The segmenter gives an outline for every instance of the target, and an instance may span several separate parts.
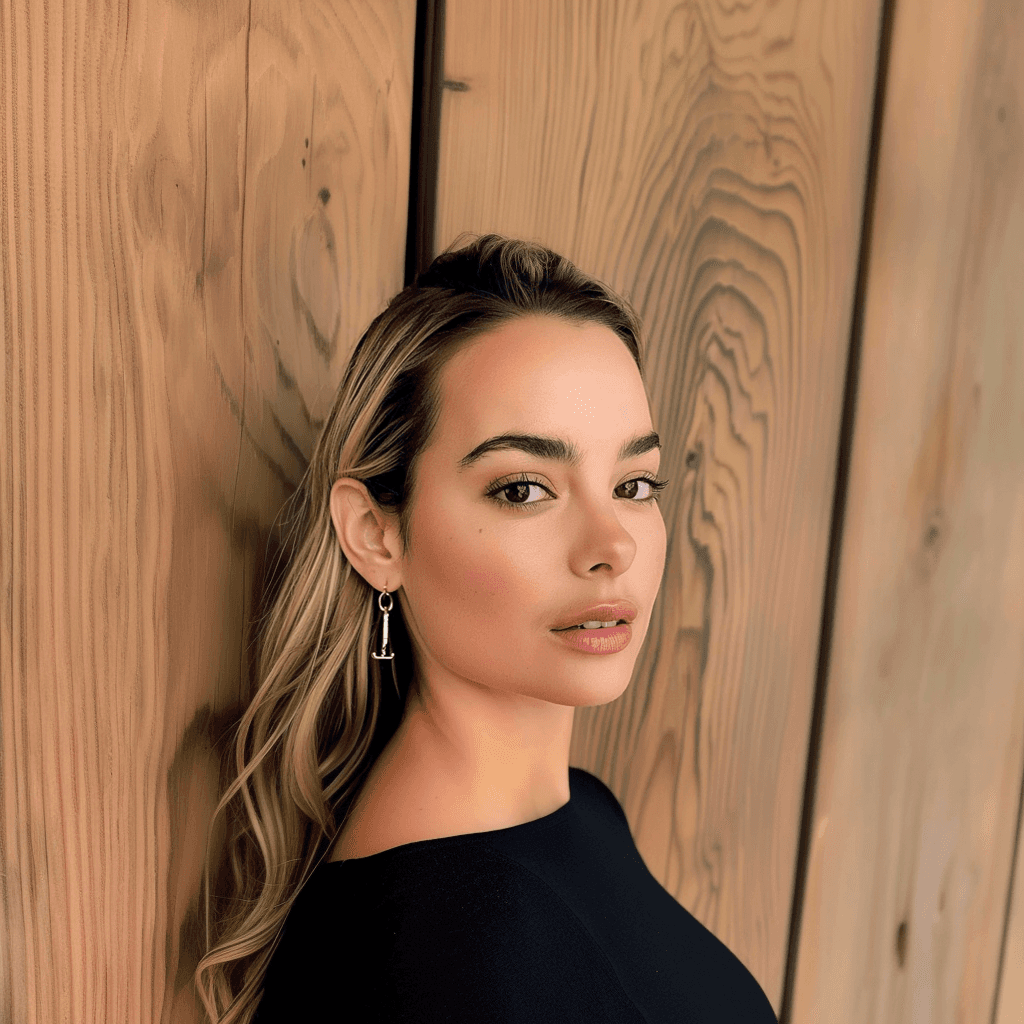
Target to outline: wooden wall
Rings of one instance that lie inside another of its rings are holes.
[[[217,797],[216,747],[249,687],[251,622],[262,600],[277,511],[295,486],[358,332],[402,284],[410,186],[435,252],[464,232],[496,231],[544,241],[632,297],[648,325],[651,410],[662,437],[669,552],[663,587],[632,685],[611,705],[578,711],[570,761],[599,773],[620,796],[651,872],[750,967],[785,1021],[1013,1023],[1024,1018],[1024,845],[1019,842],[1024,742],[1024,15],[1019,0],[867,0],[861,3],[479,0],[343,0],[26,4],[0,0],[0,305],[4,334],[0,486],[0,1018],[23,1022],[199,1021],[190,980],[199,954],[198,885],[207,822]],[[440,18],[431,56],[444,90],[414,137],[414,27],[428,11]],[[423,138],[437,142],[439,162],[409,162]]]
[[[161,0],[101,5],[79,2],[0,4],[0,124],[0,273],[4,329],[2,466],[0,792],[3,916],[0,926],[0,1018],[21,1024],[183,1022],[199,1019],[190,981],[198,958],[199,873],[218,782],[215,747],[248,687],[250,625],[278,509],[297,483],[355,337],[402,282],[408,186],[415,3],[341,0],[315,2],[187,4]]]
[[[1001,1006],[996,1000],[1024,760],[1024,112],[1024,7],[1004,0],[896,0],[875,204],[867,251],[870,269],[863,311],[863,344],[817,785],[792,1020],[822,1020],[839,1004],[853,1020],[1012,1023],[1024,1020],[1024,963],[1020,955],[1021,909],[1016,909],[1017,954],[1005,958]]]
[[[571,759],[607,779],[627,810],[641,854],[659,881],[746,963],[779,1011],[785,969],[825,568],[871,119],[879,4],[807,5],[798,9],[652,2],[552,5],[544,0],[448,0],[445,60],[445,89],[438,187],[438,244],[444,246],[462,230],[494,230],[541,239],[634,298],[649,330],[649,387],[654,425],[663,438],[661,474],[672,482],[661,501],[670,537],[665,575],[633,682],[619,701],[577,712]]]

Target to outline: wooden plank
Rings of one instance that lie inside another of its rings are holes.
[[[32,4],[5,2],[0,7],[0,310],[4,323],[3,408],[0,428],[0,824],[0,1018],[19,1022],[199,1020],[191,979],[199,955],[198,882],[210,813],[218,795],[218,741],[248,695],[250,624],[280,503],[295,487],[356,335],[403,281],[415,1],[323,0],[276,6],[235,0],[215,5],[166,2]]]
[[[781,1003],[852,300],[857,256],[880,9],[878,3],[685,5],[662,0],[645,4],[448,0],[438,204],[438,246],[450,244],[461,232],[493,231],[543,241],[634,299],[649,329],[649,387],[654,423],[664,439],[662,472],[672,483],[663,503],[670,543],[662,589],[632,684],[617,702],[577,711],[571,759],[604,777],[624,803],[641,854],[659,881],[747,964],[778,1009]]]
[[[1017,0],[987,0],[978,6],[950,0],[901,0],[896,4],[864,318],[863,350],[811,854],[795,981],[793,1021],[842,1019],[878,1022],[928,1021],[933,1024],[991,1020],[1024,758],[1024,296],[1020,270],[1024,247],[1024,11]],[[1007,960],[1004,993],[1020,992],[1020,963]],[[1024,1001],[1003,1008],[1003,1021],[1020,1021]]]
[[[992,1024],[1017,1024],[1021,1016],[1021,1009],[1024,1005],[1024,844],[1019,833],[1021,822],[1017,821],[1018,836],[1012,888],[1009,894],[1005,943],[1002,952],[1001,971],[998,983],[997,1002]]]

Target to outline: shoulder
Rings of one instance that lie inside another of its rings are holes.
[[[378,911],[371,945],[380,962],[366,974],[379,980],[372,998],[387,1020],[425,1020],[526,1022],[536,1020],[633,1022],[643,1019],[625,994],[608,959],[577,916],[548,884],[522,864],[480,843],[469,862],[464,851],[436,851],[427,865],[421,857]]]
[[[522,1024],[536,1020],[601,1024],[643,1022],[643,1017],[626,994],[610,961],[579,917],[550,884],[523,863],[481,841],[458,840],[397,851],[370,871],[332,863],[319,870],[298,896],[266,979],[266,1024],[293,1019],[299,1007],[313,1017],[322,1010],[358,1010],[355,1021],[489,1021]],[[623,810],[611,790],[592,773],[573,767],[569,769],[573,801],[586,816],[603,818],[611,829],[629,828]]]
[[[507,944],[509,935],[530,928],[539,915],[549,917],[549,912],[562,906],[562,900],[550,886],[522,864],[483,842],[409,851],[409,856],[396,857],[388,865],[388,878],[381,878],[382,888],[386,893],[376,907],[376,920],[389,923],[394,944],[399,948],[403,942],[417,942],[424,933],[443,934],[452,938],[467,934]]]
[[[569,770],[571,787],[574,797],[580,792],[587,802],[613,814],[616,819],[628,827],[628,819],[618,798],[605,782],[597,776],[583,768],[570,766]]]

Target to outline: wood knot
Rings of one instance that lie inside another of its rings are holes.
[[[943,533],[944,519],[942,509],[937,507],[932,510],[928,515],[926,519],[923,539],[926,549],[933,549],[938,545]]]
[[[897,928],[895,941],[896,953],[899,967],[903,969],[906,959],[906,954],[908,925],[907,920],[902,920]]]
[[[322,206],[314,208],[301,230],[293,238],[290,260],[293,300],[301,317],[306,321],[312,341],[325,360],[329,361],[333,354],[340,322],[341,303],[336,245],[333,228]]]
[[[920,578],[927,579],[933,574],[943,546],[945,531],[944,516],[941,508],[935,508],[927,515],[922,534],[921,547],[916,559]]]

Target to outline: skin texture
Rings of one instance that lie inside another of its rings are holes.
[[[657,477],[659,450],[618,462],[622,442],[653,430],[647,395],[634,360],[620,338],[604,325],[532,316],[515,320],[477,338],[451,358],[441,376],[441,416],[421,459],[413,489],[409,551],[403,551],[395,522],[372,503],[363,483],[343,477],[331,489],[331,511],[338,539],[354,568],[378,591],[388,588],[405,619],[416,653],[415,679],[400,727],[373,767],[329,859],[348,859],[421,839],[506,827],[548,814],[569,800],[568,755],[575,707],[610,703],[626,689],[647,630],[665,564],[666,532],[658,502],[638,500],[654,493],[647,485],[621,487],[639,476]],[[618,653],[597,656],[568,649],[550,630],[576,608],[615,598],[632,601],[638,611],[629,645]],[[577,467],[517,451],[492,451],[462,470],[458,462],[486,438],[507,433],[547,434],[573,442],[582,456]],[[487,496],[504,477],[524,473],[541,486],[515,487]]]

